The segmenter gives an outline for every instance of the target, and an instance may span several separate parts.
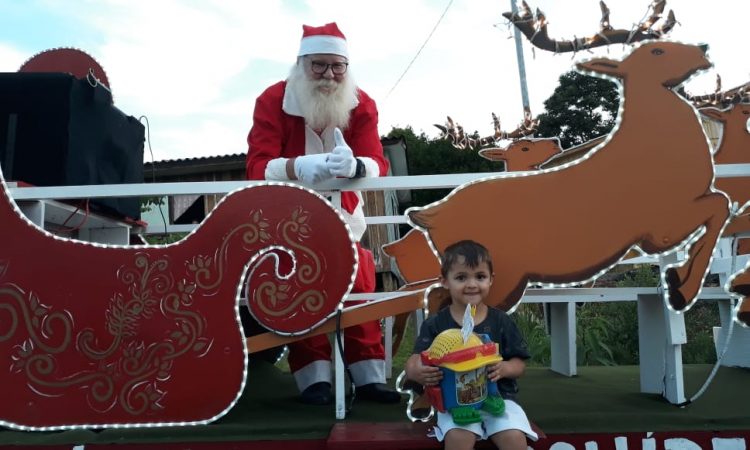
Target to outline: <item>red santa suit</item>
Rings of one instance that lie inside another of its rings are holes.
[[[334,127],[329,127],[318,133],[305,124],[298,101],[292,89],[286,89],[286,82],[282,81],[266,89],[256,100],[252,128],[248,136],[248,151],[246,163],[246,174],[248,179],[287,180],[286,165],[287,159],[304,155],[329,152],[334,148]],[[388,162],[384,157],[377,128],[378,114],[375,103],[363,90],[358,90],[358,102],[353,104],[348,127],[342,131],[347,144],[351,147],[353,154],[364,163],[367,177],[387,175]],[[344,356],[357,386],[385,382],[384,355],[379,322],[374,321],[345,329],[344,335]],[[314,383],[331,380],[331,348],[327,335],[319,335],[290,344],[289,363],[300,391]],[[360,240],[366,228],[362,206],[363,202],[360,192],[342,192],[343,214],[356,240]],[[375,269],[372,253],[357,244],[359,265],[352,293],[368,293],[375,291]]]

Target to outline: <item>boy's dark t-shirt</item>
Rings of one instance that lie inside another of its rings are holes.
[[[478,334],[487,334],[491,340],[499,345],[499,350],[503,359],[507,360],[516,357],[526,360],[530,358],[526,343],[515,323],[505,312],[492,307],[488,307],[487,317],[480,323],[475,325],[474,332]],[[417,354],[428,349],[435,338],[439,333],[448,329],[461,327],[453,318],[450,313],[450,308],[444,308],[435,315],[429,318],[423,323],[416,341],[413,352]],[[498,382],[498,388],[503,398],[515,400],[518,387],[515,379],[501,378]]]

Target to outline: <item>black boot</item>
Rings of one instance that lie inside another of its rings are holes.
[[[371,383],[356,387],[356,398],[382,403],[398,403],[401,399],[401,395],[396,391],[392,389],[385,384],[381,383]]]
[[[330,405],[333,401],[333,397],[331,391],[331,384],[327,382],[318,382],[309,386],[301,393],[300,398],[301,402],[312,405]]]

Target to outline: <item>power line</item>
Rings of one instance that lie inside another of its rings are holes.
[[[385,97],[386,100],[391,93],[392,93],[411,67],[429,41],[444,17],[448,11],[454,0],[450,0],[448,4],[440,17],[425,41],[419,49],[414,57],[407,66],[405,70],[397,80],[393,86],[388,92]]]

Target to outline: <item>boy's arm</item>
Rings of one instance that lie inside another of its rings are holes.
[[[405,366],[405,371],[408,379],[419,382],[420,381],[416,379],[419,375],[419,365],[421,365],[421,359],[419,354],[412,354],[407,360]]]
[[[525,372],[526,365],[524,360],[518,357],[514,357],[507,360],[504,360],[490,366],[488,374],[489,379],[494,382],[502,378],[508,378],[513,379],[520,378]]]

